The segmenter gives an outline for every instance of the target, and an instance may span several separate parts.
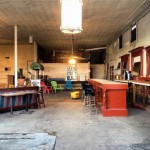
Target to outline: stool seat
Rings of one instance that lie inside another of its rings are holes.
[[[92,85],[84,85],[82,86],[83,88],[83,97],[84,99],[83,106],[89,107],[94,106],[96,106],[95,97],[95,93]]]

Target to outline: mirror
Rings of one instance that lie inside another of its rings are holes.
[[[131,53],[131,61],[132,67],[131,65],[132,73],[132,74],[138,76],[136,75],[140,76],[143,76],[143,51],[144,47],[138,47],[130,51]]]
[[[133,74],[138,75],[140,75],[141,61],[141,56],[136,56],[138,57],[134,57],[133,62],[134,60],[133,69]]]
[[[138,75],[140,74],[140,68],[141,62],[135,62],[133,67],[133,71],[139,74]]]

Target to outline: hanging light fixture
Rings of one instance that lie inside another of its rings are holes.
[[[29,43],[32,44],[33,42],[33,36],[29,36]]]
[[[73,34],[80,33],[82,30],[82,0],[61,0],[61,25],[60,30],[64,33]]]
[[[75,65],[76,64],[76,60],[74,58],[70,58],[72,59],[69,59],[68,63],[69,61],[69,64]]]

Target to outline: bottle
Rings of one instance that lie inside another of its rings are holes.
[[[124,80],[125,80],[129,79],[128,78],[127,72],[125,70],[124,72],[124,76],[123,74]]]
[[[129,71],[125,71],[127,72],[127,80],[130,80],[130,75]]]
[[[130,70],[129,73],[129,80],[132,80],[132,75]]]

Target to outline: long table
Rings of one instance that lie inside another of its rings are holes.
[[[96,101],[98,109],[100,110],[103,116],[110,116],[108,117],[117,116],[128,116],[128,114],[126,102],[126,92],[128,88],[128,85],[124,83],[118,83],[113,81],[100,79],[91,79],[90,78],[89,83],[93,85],[96,93]]]
[[[0,93],[0,96],[9,97],[10,99],[10,111],[12,115],[13,113],[13,102],[12,98],[16,96],[20,96],[32,94],[39,94],[37,92],[27,91],[19,91],[15,92],[10,92],[4,93]],[[26,111],[28,111],[28,98],[26,98]]]
[[[133,106],[140,108],[145,110],[146,104],[146,99],[148,95],[148,91],[150,90],[150,81],[145,81],[131,80],[115,80],[116,82],[127,83],[131,83],[133,87]],[[143,103],[141,105],[136,102],[136,95],[138,92],[139,91],[140,91],[143,101]]]

